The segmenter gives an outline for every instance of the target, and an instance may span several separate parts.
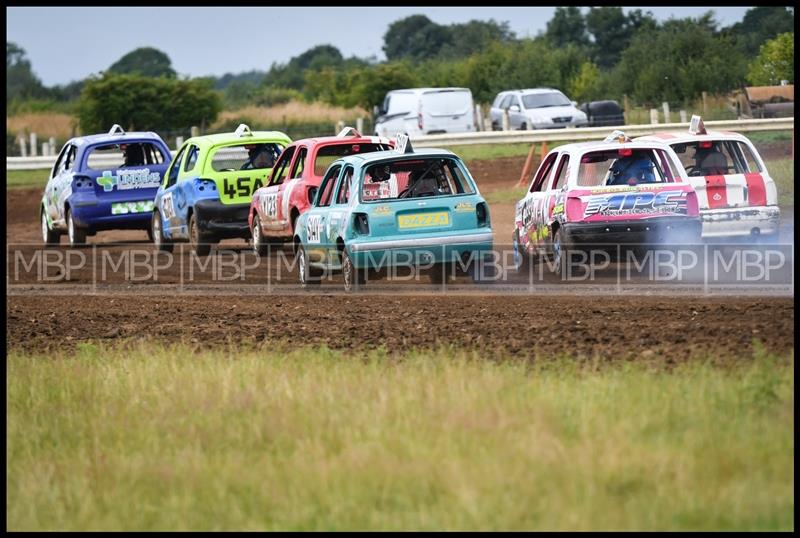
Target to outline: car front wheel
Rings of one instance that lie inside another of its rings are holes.
[[[309,288],[311,286],[315,286],[320,284],[319,272],[310,266],[308,258],[304,248],[301,245],[297,250],[297,261],[299,273],[300,286],[305,289]]]
[[[212,237],[206,234],[203,234],[200,230],[196,215],[192,213],[189,220],[189,232],[191,248],[195,251],[198,256],[208,256],[210,252],[211,248]]]
[[[157,209],[156,211],[154,211],[150,229],[148,231],[149,238],[154,244],[157,250],[161,251],[170,252],[173,250],[174,244],[163,235],[163,222],[160,214]]]
[[[258,215],[253,215],[252,238],[252,246],[253,250],[257,256],[262,257],[268,255],[268,246],[265,242],[264,238],[262,234]]]

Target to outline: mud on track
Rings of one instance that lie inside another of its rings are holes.
[[[287,296],[274,298],[197,296],[151,297],[117,294],[78,297],[46,296],[10,296],[7,301],[7,340],[10,348],[37,351],[68,348],[85,341],[156,340],[166,342],[185,342],[201,347],[220,346],[232,343],[270,344],[281,341],[294,345],[323,343],[335,349],[371,349],[384,345],[389,352],[449,345],[472,350],[486,356],[548,357],[565,354],[610,360],[643,357],[672,363],[696,356],[723,360],[752,357],[752,340],[758,339],[768,351],[781,353],[794,349],[794,307],[792,298],[590,297],[437,296],[351,297],[325,295]]]

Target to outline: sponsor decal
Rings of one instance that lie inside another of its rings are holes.
[[[455,207],[455,211],[458,212],[472,212],[474,209],[474,205],[468,202],[459,202]]]
[[[382,205],[384,206],[379,206],[374,209],[373,212],[374,215],[379,216],[389,215],[391,212],[390,206],[386,205]]]
[[[111,192],[116,185],[117,190],[124,190],[144,188],[157,188],[160,183],[160,174],[157,172],[150,172],[149,168],[134,170],[118,170],[116,176],[110,171],[103,171],[102,175],[96,179],[97,184],[103,187],[104,192]]]
[[[645,192],[622,193],[607,195],[596,195],[590,196],[584,211],[584,218],[596,215],[611,216],[641,214],[686,213],[686,192],[679,190],[670,190],[657,193]]]
[[[153,201],[146,200],[144,201],[140,201],[116,203],[112,203],[111,210],[112,215],[139,213],[148,213],[153,211],[155,207]]]

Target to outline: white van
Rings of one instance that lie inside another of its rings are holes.
[[[378,136],[393,137],[399,132],[414,136],[443,133],[475,132],[476,128],[475,108],[471,92],[468,88],[414,88],[395,90],[388,92],[381,107],[376,107],[375,134]]]

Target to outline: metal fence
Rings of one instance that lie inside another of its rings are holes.
[[[539,130],[471,132],[418,136],[413,136],[409,139],[415,147],[434,147],[464,145],[530,143],[601,140],[614,130],[621,130],[632,137],[667,131],[687,131],[687,123],[661,123],[653,124],[582,128],[550,129]],[[709,129],[745,132],[794,130],[794,118],[786,118],[710,121],[704,123]],[[57,156],[22,157],[7,156],[7,170],[31,170],[52,168]],[[109,156],[109,163],[104,163],[98,158],[98,165],[113,165],[117,160]]]

